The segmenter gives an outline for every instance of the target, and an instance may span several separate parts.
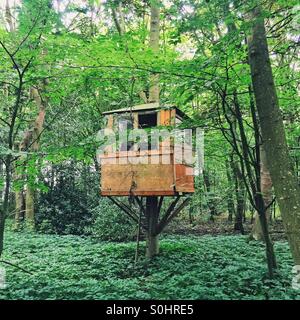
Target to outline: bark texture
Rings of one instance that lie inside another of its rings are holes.
[[[252,23],[253,21],[252,33],[248,40],[248,47],[249,61],[251,69],[251,74],[254,92],[261,128],[263,143],[265,149],[268,166],[274,187],[275,194],[277,199],[294,261],[296,265],[300,265],[300,189],[291,165],[282,116],[280,110],[274,82],[268,49],[264,20],[261,16],[259,5],[252,12]]]
[[[151,3],[151,12],[150,33],[150,47],[153,51],[154,54],[158,54],[159,50],[159,31],[160,33],[159,18],[160,12],[159,5],[155,3]],[[159,102],[159,92],[160,94],[159,85],[159,75],[157,74],[152,74],[150,78],[149,102]]]
[[[261,190],[263,197],[265,207],[267,207],[266,212],[266,218],[268,223],[270,222],[271,218],[271,208],[269,207],[272,201],[272,182],[271,178],[270,173],[267,166],[265,150],[264,149],[262,145],[260,149],[261,172]],[[255,239],[256,240],[264,240],[264,237],[258,213],[256,213],[254,222],[251,234],[251,238]]]
[[[46,101],[43,101],[39,92],[37,88],[32,87],[30,91],[31,97],[34,101],[38,109],[38,113],[32,127],[25,132],[24,137],[20,145],[19,149],[22,151],[26,151],[30,150],[36,153],[39,149],[39,139],[42,132],[45,119],[46,105]],[[34,208],[35,192],[33,187],[28,182],[27,184],[25,194],[25,200],[22,194],[23,191],[17,191],[15,196],[16,200],[16,211],[15,218],[16,228],[18,228],[23,215],[24,205],[24,199],[25,201],[25,219],[26,223],[30,228],[34,228],[34,221],[35,215]],[[26,161],[26,159],[23,160]]]
[[[157,233],[157,228],[159,216],[158,201],[158,197],[154,196],[152,197],[147,197],[146,200],[146,215],[148,228],[147,232],[146,247],[146,255],[149,259],[153,257],[159,253],[159,236]]]

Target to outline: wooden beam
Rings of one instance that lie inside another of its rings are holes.
[[[174,196],[178,195],[178,192],[174,191],[175,190],[165,191],[156,190],[142,191],[136,191],[135,189],[134,194],[136,196],[146,196],[144,197],[151,196],[162,196],[160,195],[169,196]],[[114,191],[108,190],[103,190],[102,188],[101,195],[102,196],[118,196],[116,197],[125,196],[131,196],[133,192],[128,191],[112,190]]]
[[[170,214],[166,223],[166,225],[169,224],[170,221],[178,215],[183,208],[186,207],[189,202],[190,202],[191,198],[189,197],[190,198],[186,198],[171,214],[171,216]]]
[[[164,225],[168,218],[168,217],[174,209],[176,205],[180,198],[178,195],[177,198],[172,202],[164,215],[160,221],[158,225],[158,229],[159,227],[160,224]]]
[[[156,234],[160,234],[163,230],[170,222],[172,219],[176,217],[179,213],[188,203],[191,199],[190,196],[189,198],[187,198],[175,209],[168,214],[166,213],[162,220],[159,223],[157,227]],[[175,202],[177,199],[174,201]]]
[[[134,199],[140,208],[141,210],[144,214],[146,217],[146,211],[145,206],[144,208],[142,201],[142,197],[140,200],[137,196],[133,196],[134,198]]]
[[[132,210],[130,206],[129,206],[125,203],[124,202],[120,202],[126,209],[134,215],[137,220],[139,215],[136,213],[136,212]]]
[[[124,203],[120,202],[115,199],[111,198],[113,197],[108,196],[108,198],[124,212],[133,220],[138,223],[139,223],[139,216],[128,206]],[[143,224],[141,224],[141,226],[144,230],[148,230],[147,226],[146,226]]]
[[[124,205],[124,203],[119,202],[115,199],[111,198],[113,197],[108,197],[109,199],[123,211],[132,219],[136,222],[138,223],[138,217],[136,215],[128,206]]]
[[[158,212],[160,212],[162,205],[164,197],[165,196],[160,196],[160,198],[158,206]]]

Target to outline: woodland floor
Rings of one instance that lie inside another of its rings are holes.
[[[133,263],[135,248],[135,243],[94,242],[92,239],[75,236],[63,236],[14,233],[8,230],[5,241],[5,253],[3,259],[27,269],[31,274],[1,263],[0,265],[6,268],[7,276],[7,288],[0,290],[0,299],[300,299],[300,292],[291,288],[291,275],[292,262],[286,241],[276,241],[275,247],[279,268],[277,278],[271,282],[266,276],[265,254],[263,244],[255,241],[249,241],[247,236],[232,235],[224,236],[173,236],[167,235],[161,241],[161,255],[149,263],[143,260],[144,244],[142,242],[140,255],[141,259],[135,268]]]
[[[174,234],[187,236],[192,235],[200,236],[205,235],[211,235],[215,236],[220,235],[237,235],[239,232],[234,231],[233,222],[228,222],[226,217],[222,216],[217,218],[214,222],[202,221],[196,221],[193,223],[188,223],[187,219],[179,223],[175,221],[171,223],[166,230],[165,233],[170,235]],[[286,238],[282,222],[280,219],[271,222],[269,226],[269,230],[272,240],[286,240]],[[250,234],[253,225],[248,218],[247,221],[243,223],[244,229],[244,234]]]

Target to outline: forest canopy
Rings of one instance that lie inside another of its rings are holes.
[[[0,0],[0,257],[13,258],[13,242],[20,251],[19,237],[30,234],[29,245],[34,240],[51,244],[51,237],[69,236],[60,244],[67,247],[73,236],[88,237],[82,241],[109,242],[104,250],[116,250],[116,259],[125,259],[128,264],[130,251],[135,264],[144,263],[144,245],[139,246],[139,241],[146,241],[147,258],[159,253],[158,237],[163,231],[166,235],[162,247],[162,264],[166,273],[172,269],[168,262],[174,249],[173,237],[185,256],[192,246],[198,258],[206,240],[214,253],[219,245],[231,242],[233,252],[237,243],[249,250],[264,250],[259,277],[276,279],[281,299],[296,299],[300,293],[289,291],[288,297],[283,294],[288,279],[287,265],[300,273],[300,150],[299,41],[300,5],[296,0],[139,0]],[[100,144],[97,135],[109,119],[102,113],[156,102],[161,106],[174,106],[187,117],[181,124],[181,128],[200,129],[204,131],[204,164],[201,174],[193,177],[194,189],[186,202],[161,196],[155,200],[127,197],[111,199],[100,195],[101,166],[96,154]],[[191,276],[191,291],[183,292],[193,299],[213,299],[214,291],[195,289],[197,277]],[[261,281],[246,293],[247,297],[269,299]],[[149,205],[165,210],[166,215],[153,222],[146,214]],[[238,283],[238,290],[232,295],[225,289],[215,295],[221,299],[242,298],[243,291]],[[147,277],[147,272],[156,272],[160,261],[156,260],[147,267],[138,266],[139,277]],[[39,294],[25,295],[14,285],[15,291],[3,297],[39,298]],[[151,294],[141,293],[144,299],[161,298],[156,291]],[[125,296],[123,288],[117,291],[122,299],[138,298],[135,294]],[[106,290],[96,293],[102,298],[115,296]],[[42,293],[40,298],[62,297],[52,293]],[[136,241],[138,246],[124,244],[124,257],[121,242]],[[173,292],[168,289],[162,298],[174,298]],[[217,236],[215,240],[209,238],[193,239],[207,234]],[[257,265],[256,256],[248,258]],[[241,282],[250,280],[243,274]],[[116,281],[118,273],[115,269],[113,277]],[[225,252],[223,257],[227,261],[229,254]],[[19,282],[18,273],[12,279]],[[26,262],[26,256],[18,262]],[[274,290],[269,295],[275,297]]]

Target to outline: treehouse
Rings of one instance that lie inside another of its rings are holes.
[[[195,192],[194,188],[193,165],[183,162],[184,152],[192,152],[192,144],[178,145],[174,142],[174,137],[167,136],[165,132],[171,132],[165,128],[171,128],[181,123],[186,116],[184,113],[174,106],[166,107],[160,107],[158,103],[150,103],[132,107],[127,109],[122,109],[104,112],[106,123],[105,127],[109,133],[117,132],[117,138],[111,137],[107,138],[112,143],[107,145],[100,156],[101,174],[101,195],[110,197],[115,196],[138,196],[142,197],[161,196],[179,196]],[[164,133],[158,137],[157,132]],[[153,136],[153,129],[157,129]]]

